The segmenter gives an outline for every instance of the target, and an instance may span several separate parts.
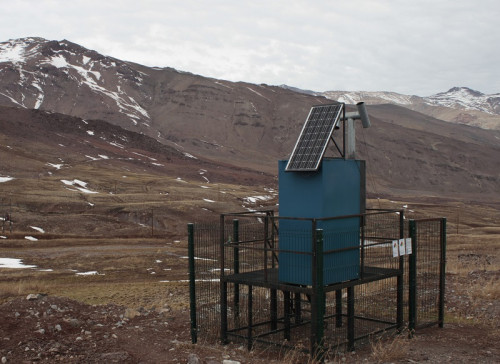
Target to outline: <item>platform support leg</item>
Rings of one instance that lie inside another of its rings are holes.
[[[350,351],[354,351],[354,346],[355,334],[354,325],[355,321],[354,316],[354,303],[355,299],[354,294],[354,287],[348,287],[347,290],[347,308],[348,324],[347,322],[348,328],[347,327],[348,334],[348,350]]]
[[[337,328],[342,327],[342,289],[341,291],[340,289],[335,291],[335,300],[336,320],[336,326]]]
[[[271,289],[270,292],[270,302],[271,322],[271,330],[275,330],[277,329],[278,315],[278,307],[277,294],[277,290],[275,289]]]
[[[295,320],[295,324],[297,324],[301,323],[302,320],[301,315],[301,297],[300,293],[295,293],[294,306],[295,311],[294,314]]]
[[[290,303],[291,305],[290,292],[288,291],[283,291],[284,297],[284,339],[286,340],[290,340]]]

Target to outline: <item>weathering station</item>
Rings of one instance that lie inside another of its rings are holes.
[[[407,326],[410,331],[422,326],[436,324],[443,325],[444,299],[444,270],[446,235],[446,219],[408,220],[402,210],[366,209],[366,162],[355,158],[355,121],[360,120],[364,129],[371,124],[363,102],[356,105],[357,111],[347,112],[344,103],[312,106],[289,160],[279,161],[279,215],[272,210],[229,213],[222,214],[218,223],[189,224],[189,261],[192,341],[197,342],[199,336],[213,337],[215,326],[217,337],[224,343],[234,340],[245,340],[249,350],[257,342],[307,349],[315,358],[323,358],[330,349],[343,344],[352,351],[356,340],[391,329],[401,331]],[[335,146],[338,157],[325,157],[330,142]],[[338,132],[341,142],[334,140]]]

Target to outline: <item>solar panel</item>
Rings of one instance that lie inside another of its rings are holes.
[[[312,107],[286,167],[286,171],[316,171],[318,168],[334,129],[338,125],[344,104],[331,104],[327,105],[321,105]]]

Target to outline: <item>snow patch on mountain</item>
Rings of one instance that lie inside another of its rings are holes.
[[[6,44],[0,44],[0,62],[7,62],[18,63],[24,61],[24,47],[19,44],[14,44],[8,43]]]
[[[412,103],[411,98],[414,96],[405,95],[393,92],[385,92],[381,91],[379,92],[357,91],[350,92],[342,91],[328,91],[321,94],[328,98],[333,98],[340,102],[343,102],[347,104],[355,104],[362,101],[366,102],[366,100],[377,99],[381,101],[379,103],[385,102],[403,105],[409,105]]]
[[[59,170],[65,165],[61,163],[62,164],[47,163],[48,166],[55,168],[58,170]]]
[[[498,114],[500,110],[498,106],[500,102],[500,93],[489,95],[484,94],[466,87],[455,87],[445,92],[440,93],[424,98],[429,105],[443,106],[451,108],[461,108],[469,110],[475,110],[485,112],[491,114]]]
[[[0,63],[6,62],[10,62],[14,64],[23,63],[29,58],[37,54],[39,50],[40,46],[39,42],[46,42],[46,40],[39,38],[22,38],[20,39],[12,39],[6,42],[0,43]]]
[[[75,179],[71,181],[69,180],[61,180],[61,182],[67,186],[72,186],[76,189],[67,188],[70,190],[73,191],[78,191],[89,194],[94,194],[98,193],[98,192],[90,190],[87,188],[88,183],[77,179]]]
[[[34,87],[40,92],[37,97],[34,109],[39,109],[44,99],[44,94],[42,88],[35,82],[33,82],[32,85]]]
[[[151,120],[149,113],[136,99],[126,92],[126,85],[137,88],[141,86],[143,81],[143,76],[140,71],[135,72],[129,68],[124,63],[120,66],[108,57],[96,56],[94,52],[67,41],[49,41],[42,38],[22,38],[0,43],[0,63],[10,63],[12,67],[0,71],[9,70],[18,74],[17,84],[20,88],[4,90],[0,94],[15,104],[27,108],[39,109],[46,98],[50,93],[44,92],[44,85],[54,83],[50,66],[60,70],[66,75],[66,79],[75,84],[77,88],[84,86],[88,87],[94,93],[110,98],[116,104],[118,111],[127,116],[135,126],[140,123],[149,127]],[[109,69],[115,67],[115,72]],[[106,76],[102,72],[106,72]]]
[[[57,68],[67,68],[76,70],[81,77],[79,81],[80,85],[86,85],[94,91],[102,94],[114,100],[120,111],[131,118],[134,125],[137,125],[138,120],[140,120],[141,116],[147,119],[150,119],[148,112],[143,108],[131,97],[125,94],[119,85],[117,87],[117,91],[107,89],[107,88],[98,84],[98,81],[101,80],[101,73],[97,71],[88,70],[80,66],[69,63],[67,59],[62,55],[57,55],[45,60],[45,62],[52,65]],[[88,64],[88,60],[87,62],[84,64]]]

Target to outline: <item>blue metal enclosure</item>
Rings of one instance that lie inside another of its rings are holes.
[[[350,215],[358,215],[364,212],[365,196],[365,161],[334,158],[324,158],[318,171],[314,172],[285,172],[287,161],[279,161],[279,206],[280,214],[279,237],[279,281],[303,285],[312,285],[312,255],[282,251],[284,250],[313,253],[312,220],[296,220],[287,218],[324,219],[317,221],[316,229],[323,229],[323,241],[324,251],[339,250],[350,248],[354,249],[325,254],[323,268],[323,284],[326,285],[359,278],[360,264],[359,246],[360,242],[360,217],[336,219],[325,219],[335,217]]]

